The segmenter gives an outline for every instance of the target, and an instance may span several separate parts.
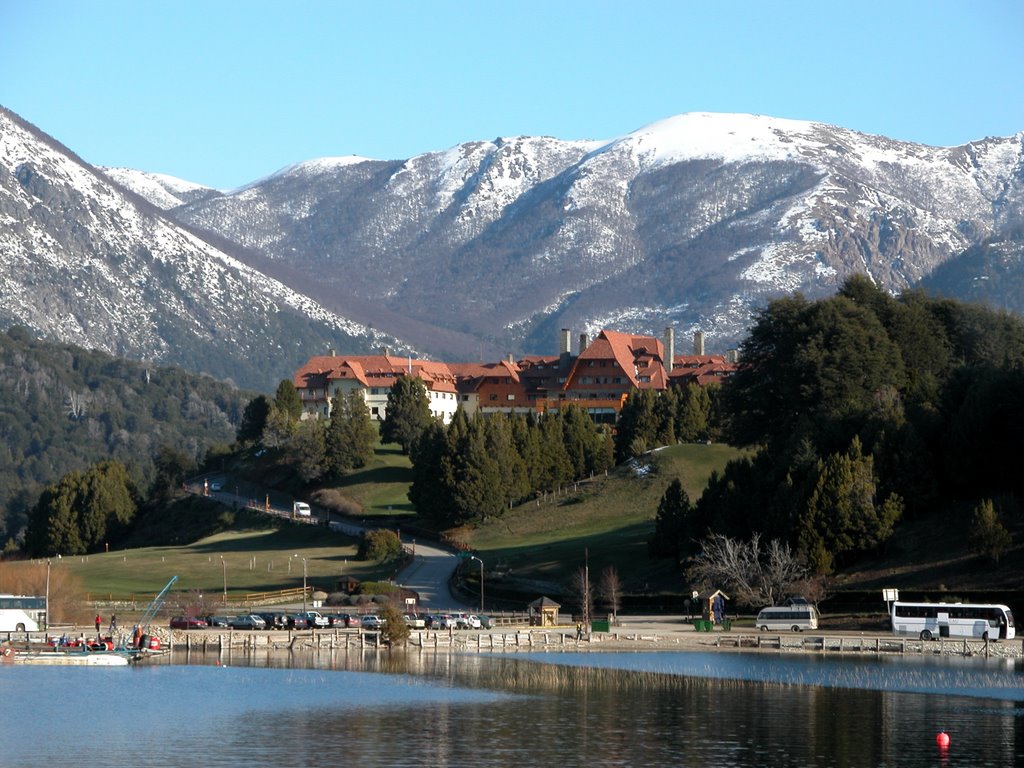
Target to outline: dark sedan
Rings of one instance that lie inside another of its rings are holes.
[[[266,628],[266,623],[261,617],[249,614],[231,617],[228,622],[230,628],[235,629],[253,630]]]

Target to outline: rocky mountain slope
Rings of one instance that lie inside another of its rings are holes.
[[[0,297],[0,327],[24,325],[40,336],[137,359],[178,364],[250,387],[270,390],[311,354],[331,347],[361,350],[390,339],[330,310],[174,222],[158,208],[121,186],[15,115],[0,108]],[[195,191],[165,180],[180,195],[179,200],[196,199]]]
[[[830,294],[850,274],[863,271],[892,293],[917,284],[961,298],[982,298],[1021,312],[1022,293],[1000,288],[1021,282],[1020,235],[1024,214],[1024,133],[950,148],[925,147],[821,124],[750,115],[684,114],[609,141],[565,141],[544,136],[475,141],[401,161],[338,157],[302,162],[228,193],[160,175],[125,169],[95,169],[9,112],[0,112],[0,313],[0,324],[21,323],[53,338],[136,357],[177,363],[260,387],[285,376],[306,356],[330,347],[358,352],[385,343],[456,360],[491,359],[509,352],[554,352],[559,327],[594,333],[602,327],[648,332],[704,330],[710,351],[720,351],[740,341],[754,311],[776,296],[798,290],[812,298]]]
[[[798,290],[813,298],[829,294],[852,272],[865,272],[892,293],[914,285],[961,252],[1001,238],[1021,217],[1024,188],[1023,134],[950,148],[935,148],[870,136],[829,125],[750,115],[684,114],[610,141],[573,142],[535,136],[474,142],[400,161],[332,158],[298,164],[241,189],[174,206],[167,214],[262,255],[258,267],[338,312],[399,334],[431,353],[461,358],[515,351],[552,351],[559,326],[591,331],[604,327],[655,332],[671,324],[682,332],[704,329],[710,347],[726,348],[741,338],[752,312],[776,295]]]

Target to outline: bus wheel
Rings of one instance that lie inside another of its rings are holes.
[[[768,629],[769,628],[765,625],[762,625],[760,628],[761,633],[762,632],[766,632]]]
[[[24,623],[18,623],[16,626],[15,631],[19,632],[23,632],[27,629]]]
[[[799,632],[801,631],[799,626],[795,625],[791,627],[791,630],[794,632]]]
[[[923,641],[930,641],[932,638],[932,633],[928,630],[923,630],[920,635],[920,639]]]

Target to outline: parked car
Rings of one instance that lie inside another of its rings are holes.
[[[267,629],[288,629],[288,618],[286,614],[278,612],[271,612],[258,614],[265,621]]]
[[[199,629],[206,628],[208,625],[205,619],[197,617],[176,616],[171,618],[169,625],[171,629]]]
[[[287,617],[288,627],[291,629],[306,629],[309,625],[307,619],[301,614],[289,614]]]
[[[426,623],[424,617],[408,614],[403,617],[410,628],[415,629],[426,629]]]
[[[228,623],[230,628],[235,629],[240,629],[253,630],[266,628],[266,622],[259,616],[252,614],[231,617]]]
[[[454,628],[456,625],[455,617],[445,614],[434,615],[431,628],[436,629],[445,629]]]
[[[339,614],[328,614],[324,616],[328,621],[328,626],[335,628],[340,628],[355,627],[359,625],[359,617],[346,613]]]
[[[308,611],[298,615],[306,619],[308,627],[319,628],[326,628],[329,624],[328,619],[316,611]]]
[[[212,628],[217,627],[224,628],[228,627],[228,617],[224,616],[207,616],[205,620],[208,626]]]
[[[479,617],[471,614],[465,617],[464,620],[465,628],[474,629],[482,629],[482,623]]]
[[[371,614],[362,616],[361,621],[361,628],[368,630],[380,630],[383,626],[383,622],[378,615]]]
[[[490,629],[494,628],[495,624],[494,620],[490,616],[484,615],[479,615],[479,619],[482,629]]]

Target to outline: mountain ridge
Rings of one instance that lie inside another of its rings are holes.
[[[324,308],[310,298],[261,273],[171,218],[144,198],[118,184],[48,136],[4,109],[0,114],[0,172],[0,241],[0,290],[6,298],[0,316],[4,325],[20,324],[45,337],[137,359],[178,364],[248,386],[269,389],[303,358],[309,339],[323,347],[349,344],[365,349],[380,341],[393,339]]]
[[[402,160],[332,157],[297,162],[235,190],[218,191],[158,174],[106,168],[112,183],[145,197],[159,217],[269,281],[286,287],[332,316],[347,317],[360,341],[335,344],[318,335],[301,343],[308,357],[329,345],[359,351],[380,342],[445,359],[493,359],[509,353],[552,352],[559,327],[570,327],[593,335],[603,327],[657,334],[667,325],[684,334],[701,329],[710,349],[724,350],[741,340],[755,313],[772,298],[798,290],[812,299],[832,293],[850,273],[863,272],[891,294],[920,285],[941,266],[980,246],[1012,237],[1024,214],[1024,132],[953,147],[929,147],[815,122],[763,116],[690,113],[667,118],[608,141],[519,136],[469,142]],[[1024,307],[1010,296],[1006,308],[1020,312]]]

